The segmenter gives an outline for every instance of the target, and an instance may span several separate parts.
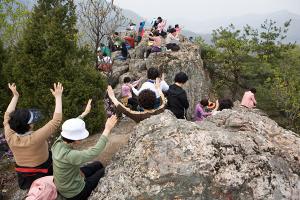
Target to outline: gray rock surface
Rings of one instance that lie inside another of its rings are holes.
[[[251,110],[237,107],[232,110],[225,110],[199,124],[182,120],[177,120],[169,111],[145,120],[136,126],[128,145],[118,153],[107,168],[106,176],[100,180],[98,187],[90,198],[92,200],[104,199],[108,200],[125,199],[199,199],[207,200],[226,199],[235,199],[246,200],[250,199],[261,200],[279,200],[283,199],[296,200],[300,199],[300,138],[293,133],[280,127],[273,121],[256,110]]]

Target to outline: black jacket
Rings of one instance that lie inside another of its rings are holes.
[[[168,109],[173,112],[174,115],[179,119],[184,119],[185,117],[185,110],[187,110],[189,106],[189,102],[188,101],[186,92],[180,87],[175,84],[174,84],[170,86],[168,91],[167,94],[167,98],[168,100],[167,105],[167,109]]]

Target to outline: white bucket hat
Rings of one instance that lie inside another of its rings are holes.
[[[82,120],[77,118],[73,118],[68,120],[63,123],[62,128],[61,136],[62,136],[67,139],[76,141],[85,139],[86,138],[89,136],[89,132],[86,129],[85,122]]]

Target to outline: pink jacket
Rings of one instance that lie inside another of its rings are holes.
[[[132,97],[131,88],[128,84],[123,84],[121,90],[121,95],[122,97],[126,97],[131,98]]]
[[[241,105],[246,107],[249,108],[253,108],[255,107],[257,102],[256,102],[254,94],[250,91],[249,91],[245,92],[245,93],[241,102]]]
[[[166,25],[166,21],[165,20],[160,23],[158,25],[157,29],[159,32],[160,33],[163,31]]]

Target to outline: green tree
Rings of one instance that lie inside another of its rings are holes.
[[[26,23],[30,13],[24,4],[16,0],[1,0],[0,7],[0,33],[4,46],[8,47],[16,44],[20,38],[23,32],[24,26]]]
[[[105,82],[102,76],[91,67],[92,60],[90,54],[92,53],[85,49],[79,49],[77,45],[77,36],[75,6],[72,0],[39,0],[33,11],[23,35],[23,37],[14,51],[14,55],[7,66],[6,73],[11,70],[10,82],[16,82],[20,92],[21,92],[20,105],[24,107],[35,107],[40,108],[46,117],[47,121],[52,115],[54,103],[49,90],[54,82],[62,82],[64,87],[63,110],[65,119],[76,117],[81,113],[89,97],[94,99],[93,106],[94,104],[93,113],[86,119],[88,127],[92,132],[99,131],[103,124],[105,119],[105,115],[103,109],[103,95],[105,91]]]

